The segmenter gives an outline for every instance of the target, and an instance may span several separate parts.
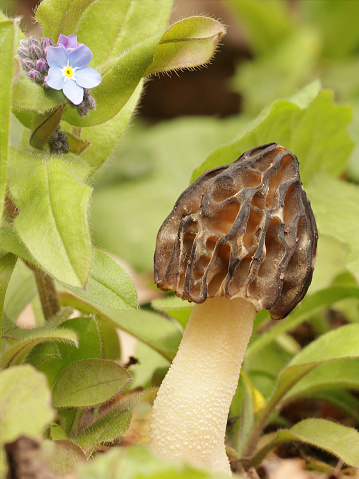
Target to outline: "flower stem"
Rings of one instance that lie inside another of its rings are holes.
[[[46,321],[48,321],[56,314],[61,310],[59,304],[55,285],[53,279],[44,272],[38,268],[31,264],[26,261],[24,261],[27,266],[32,270],[34,274],[39,295],[44,315]]]

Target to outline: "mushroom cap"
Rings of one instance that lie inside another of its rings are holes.
[[[318,234],[311,206],[301,183],[297,157],[278,143],[270,143],[249,150],[231,164],[207,170],[199,177],[181,194],[172,211],[162,225],[158,233],[155,256],[155,281],[158,287],[164,290],[173,290],[178,297],[198,303],[215,296],[225,296],[229,298],[242,297],[252,302],[257,311],[268,309],[272,319],[283,319],[302,300],[311,282],[316,255]]]

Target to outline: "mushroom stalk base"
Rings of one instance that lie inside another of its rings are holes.
[[[152,410],[151,427],[151,449],[162,457],[187,461],[193,464],[232,474],[225,449],[225,435],[227,419],[230,405],[237,386],[241,366],[249,339],[251,335],[256,312],[251,302],[241,299],[229,299],[222,297],[216,297],[194,306],[176,356],[160,388]]]

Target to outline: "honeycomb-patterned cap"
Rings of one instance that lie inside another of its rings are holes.
[[[298,160],[293,153],[276,143],[271,143],[248,150],[233,163],[206,171],[181,194],[172,211],[158,232],[155,256],[155,281],[158,287],[164,290],[173,290],[180,298],[200,303],[213,296],[225,296],[229,298],[242,297],[252,302],[257,311],[268,309],[273,319],[282,319],[293,309],[304,296],[311,282],[315,262],[318,236],[315,221],[310,204],[300,180]]]

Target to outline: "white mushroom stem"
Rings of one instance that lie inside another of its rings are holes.
[[[231,402],[237,386],[241,366],[247,345],[252,332],[255,310],[251,302],[241,299],[229,299],[222,297],[216,297],[194,306],[176,356],[160,388],[152,410],[151,429],[151,449],[162,457],[187,461],[193,464],[231,474],[229,463],[225,449],[225,435],[227,419]]]

